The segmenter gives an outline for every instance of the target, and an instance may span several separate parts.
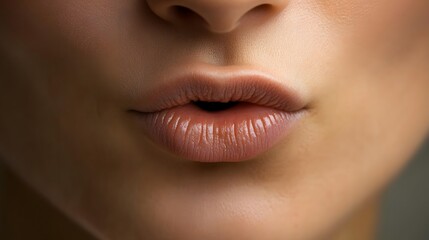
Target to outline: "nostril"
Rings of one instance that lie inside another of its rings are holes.
[[[252,9],[246,14],[246,17],[251,18],[257,19],[261,20],[261,19],[269,17],[275,14],[276,10],[276,7],[271,4],[263,4],[256,6]]]
[[[274,8],[273,5],[269,4],[262,4],[260,5],[259,5],[255,7],[252,9],[251,10],[251,11],[258,12],[262,11],[263,12],[274,10],[272,9]]]
[[[203,23],[207,24],[207,22],[203,17],[193,10],[187,7],[178,5],[176,5],[170,7],[170,12],[172,16],[174,16],[175,19],[180,21],[181,23],[190,24]]]
[[[186,16],[197,14],[194,11],[186,7],[182,6],[171,6],[171,8],[175,15],[179,16],[180,17],[188,17]]]
[[[176,26],[188,28],[195,30],[210,31],[211,33],[222,34],[229,33],[237,29],[247,29],[246,26],[253,27],[267,22],[271,19],[283,12],[289,1],[271,0],[146,0],[149,9],[156,15],[167,22]]]

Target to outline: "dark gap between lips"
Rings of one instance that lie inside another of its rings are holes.
[[[192,103],[201,109],[208,112],[217,112],[227,110],[239,104],[241,102],[210,102],[200,101],[196,101]]]

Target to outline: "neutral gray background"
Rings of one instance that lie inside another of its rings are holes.
[[[378,239],[383,240],[429,240],[429,138],[421,149],[395,182],[390,186],[385,195],[382,208],[381,225]]]

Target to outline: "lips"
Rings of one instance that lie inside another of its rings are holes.
[[[305,103],[297,92],[283,85],[270,75],[259,71],[243,71],[199,71],[185,72],[164,82],[143,97],[140,105],[129,111],[135,115],[145,135],[154,142],[182,159],[200,162],[236,162],[250,160],[269,150],[281,140],[285,138],[305,112]]]

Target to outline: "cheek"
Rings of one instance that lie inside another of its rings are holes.
[[[401,22],[406,15],[427,12],[429,3],[425,0],[412,0],[408,1],[402,0],[373,0],[375,1],[367,0],[323,0],[319,1],[307,0],[305,3],[311,4],[328,19],[338,23],[359,26],[355,23],[360,23],[365,22],[374,24],[373,20],[378,21],[389,20],[395,22]],[[372,25],[359,25],[362,27],[367,27]]]
[[[320,87],[314,96],[319,96],[321,106],[326,101],[342,110],[335,111],[347,113],[351,116],[362,115],[367,115],[368,119],[374,118],[373,124],[378,121],[380,125],[376,129],[392,128],[390,132],[400,130],[394,125],[407,124],[421,126],[427,124],[429,104],[429,70],[427,66],[429,59],[429,2],[425,0],[404,1],[400,0],[386,1],[388,0],[368,1],[364,0],[338,1],[324,0],[317,3],[318,10],[330,21],[332,47],[330,57],[321,57],[325,60],[325,69],[319,71],[324,76],[314,79]]]
[[[78,27],[85,28],[94,23],[93,33],[100,29],[101,22],[91,21],[89,11],[103,15],[106,11],[96,11],[95,7],[104,8],[98,4],[105,1],[89,1],[94,5],[82,4],[86,1],[0,1],[0,107],[2,114],[0,120],[0,153],[11,167],[19,170],[17,172],[36,185],[58,192],[58,185],[67,183],[66,178],[73,178],[64,173],[60,176],[54,173],[63,165],[63,173],[80,172],[68,170],[78,168],[80,163],[76,161],[67,161],[71,155],[66,152],[73,147],[64,134],[69,138],[81,136],[83,131],[89,133],[102,124],[93,121],[99,120],[97,102],[110,102],[112,97],[108,99],[104,96],[104,92],[113,92],[107,80],[102,82],[96,72],[96,65],[88,60],[84,45],[87,47],[91,35],[84,31],[78,32]],[[64,158],[61,163],[55,159]]]
[[[428,45],[415,45],[409,54],[403,54],[395,61],[384,57],[367,55],[366,62],[358,62],[348,61],[348,65],[337,63],[336,66],[344,65],[342,70],[337,70],[335,77],[325,79],[325,84],[321,87],[320,100],[314,107],[315,111],[314,120],[314,131],[318,133],[312,149],[319,149],[322,153],[326,148],[327,159],[319,168],[330,168],[342,173],[348,173],[349,189],[360,189],[360,193],[366,194],[371,189],[385,185],[407,162],[422,140],[427,136],[429,128],[429,71],[426,66],[429,61],[429,50]],[[351,194],[358,194],[357,190]]]
[[[317,70],[308,81],[318,88],[312,88],[312,96],[315,100],[313,105],[314,113],[308,124],[308,132],[304,133],[302,141],[309,150],[301,155],[318,161],[311,162],[311,166],[302,164],[303,172],[315,167],[320,178],[330,180],[329,191],[346,193],[342,200],[331,205],[333,210],[342,204],[350,203],[380,189],[404,166],[419,144],[427,136],[429,129],[429,45],[429,6],[427,1],[392,1],[392,5],[375,5],[362,15],[348,14],[348,22],[331,22],[333,49],[329,58],[323,55],[318,55],[325,68]],[[337,11],[350,11],[360,13],[352,8],[344,9],[348,5],[339,0],[336,6],[331,0],[329,7],[335,8],[335,12],[325,14],[335,20]],[[315,71],[311,67],[308,72]],[[385,11],[380,10],[385,6]]]
[[[331,29],[335,30],[342,39],[342,42],[350,46],[354,46],[357,53],[370,51],[374,53],[384,48],[394,46],[397,48],[405,48],[407,44],[413,44],[409,41],[415,40],[423,35],[428,35],[429,33],[429,2],[425,0],[414,0],[410,1],[398,0],[378,0],[374,1],[362,0],[340,0],[338,1],[328,0],[322,1],[310,1],[316,11],[325,19],[329,22]]]

